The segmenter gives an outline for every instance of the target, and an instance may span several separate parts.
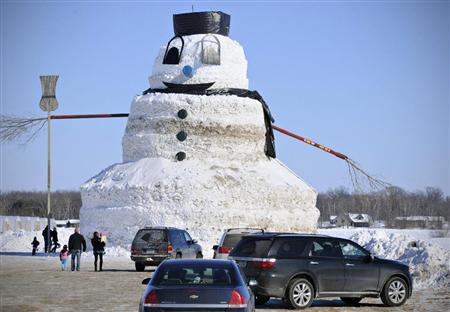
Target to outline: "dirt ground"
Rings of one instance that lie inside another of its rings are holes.
[[[32,257],[28,254],[12,253],[0,253],[0,312],[19,311],[137,311],[140,296],[145,286],[141,284],[142,279],[150,276],[152,272],[148,269],[144,272],[135,272],[133,262],[122,259],[111,260],[105,257],[104,272],[93,272],[93,259],[82,259],[81,272],[60,271],[58,257]],[[403,306],[395,309],[383,307],[380,300],[372,299],[365,299],[358,308],[345,306],[339,299],[325,300],[316,300],[313,305],[308,311],[316,312],[329,311],[361,311],[450,311],[450,290],[421,290],[413,292],[413,297]],[[257,311],[287,311],[287,307],[279,300],[271,300],[267,305],[258,308]]]

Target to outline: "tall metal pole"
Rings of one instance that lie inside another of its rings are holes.
[[[46,75],[44,76],[40,76],[42,91],[42,96],[39,105],[42,110],[47,112],[48,137],[47,154],[47,221],[47,252],[50,252],[52,246],[51,241],[51,226],[50,222],[51,214],[51,117],[50,113],[58,108],[58,104],[55,93],[56,85],[59,75]]]
[[[48,121],[47,119],[48,125],[48,144],[47,155],[48,159],[47,164],[47,227],[48,225],[47,237],[48,247],[47,252],[50,252],[51,248],[51,242],[50,233],[51,227],[50,223],[51,213],[51,122],[50,111],[48,111]]]

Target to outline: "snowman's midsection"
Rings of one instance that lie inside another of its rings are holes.
[[[186,159],[194,159],[217,158],[248,161],[261,159],[265,157],[264,151],[266,131],[261,103],[255,100],[233,96],[222,95],[218,96],[199,96],[183,94],[151,94],[145,96],[137,97],[133,103],[122,143],[124,161],[132,161],[147,157],[160,157],[168,159],[176,159],[177,153],[184,152]],[[178,113],[183,110],[183,114]]]

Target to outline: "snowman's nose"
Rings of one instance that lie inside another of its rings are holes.
[[[187,66],[184,66],[182,70],[183,74],[187,77],[192,77],[194,74],[194,69],[189,65],[185,65]]]

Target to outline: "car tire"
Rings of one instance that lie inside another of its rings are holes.
[[[203,256],[201,252],[199,252],[198,254],[197,252],[196,258],[200,258],[199,259],[203,258]]]
[[[385,305],[390,307],[403,305],[406,301],[408,297],[408,286],[405,280],[399,277],[393,277],[388,280],[384,286],[380,296],[382,301]]]
[[[341,297],[340,299],[347,305],[354,306],[358,305],[359,303],[363,298],[353,297]]]
[[[135,262],[135,267],[136,271],[141,272],[145,270],[145,263]]]
[[[181,259],[182,258],[182,254],[181,253],[177,253],[175,258],[177,259]]]
[[[312,284],[306,279],[302,278],[298,278],[291,281],[288,288],[286,296],[286,301],[292,308],[297,309],[303,309],[309,307],[312,303],[314,299],[314,288]]]
[[[268,296],[260,295],[256,295],[255,298],[255,305],[263,305],[267,303],[269,301],[270,297]]]

